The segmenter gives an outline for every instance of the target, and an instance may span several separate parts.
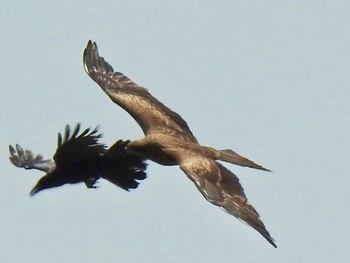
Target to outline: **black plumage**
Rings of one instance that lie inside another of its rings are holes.
[[[84,182],[88,188],[96,188],[96,183],[99,178],[103,178],[120,187],[126,190],[137,188],[140,180],[146,179],[146,164],[144,160],[139,157],[125,151],[129,141],[119,140],[108,149],[104,144],[98,143],[101,136],[98,132],[98,128],[92,129],[86,129],[79,134],[80,128],[79,123],[72,132],[67,124],[64,134],[58,133],[58,146],[53,158],[54,162],[49,160],[45,160],[39,155],[34,157],[31,151],[25,151],[18,145],[16,145],[16,150],[10,145],[10,160],[15,166],[27,169],[38,169],[46,172],[47,174],[41,178],[29,194],[32,196],[42,190],[61,186],[65,184],[74,184]]]

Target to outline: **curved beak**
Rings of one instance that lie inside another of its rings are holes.
[[[31,190],[29,195],[32,197],[36,194],[42,190],[44,189],[40,189],[37,184],[32,190]]]

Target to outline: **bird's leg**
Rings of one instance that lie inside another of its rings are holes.
[[[89,179],[84,181],[85,184],[87,188],[93,188],[95,189],[99,187],[99,186],[96,185],[97,183],[98,178],[89,178]]]
[[[34,156],[33,152],[29,150],[23,150],[23,148],[18,144],[16,144],[16,149],[12,146],[10,144],[9,148],[10,156],[9,158],[13,165],[14,165],[19,168],[30,169],[35,169],[43,171],[48,173],[54,169],[55,169],[55,164],[53,161],[49,160],[43,160],[43,156],[39,155]]]

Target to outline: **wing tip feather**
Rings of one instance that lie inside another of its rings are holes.
[[[100,56],[98,50],[97,43],[92,41],[93,40],[89,40],[83,54],[83,60],[84,68],[87,73],[87,74],[91,76],[91,72],[96,71],[103,71],[107,73],[113,73],[114,71],[113,67],[107,62],[106,62],[104,58]]]

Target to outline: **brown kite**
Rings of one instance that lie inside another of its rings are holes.
[[[230,214],[242,220],[255,229],[275,247],[274,240],[266,229],[257,211],[249,203],[238,178],[221,164],[217,161],[223,161],[242,166],[268,171],[269,170],[238,154],[231,150],[217,150],[213,148],[200,145],[181,116],[168,108],[151,95],[146,89],[136,84],[120,72],[115,72],[112,67],[99,55],[96,43],[89,41],[83,55],[84,66],[87,73],[102,89],[110,98],[114,102],[128,112],[139,124],[145,135],[144,139],[130,141],[126,147],[127,151],[142,158],[151,160],[162,165],[179,165],[180,169],[191,179],[201,193],[209,202],[220,207]]]

